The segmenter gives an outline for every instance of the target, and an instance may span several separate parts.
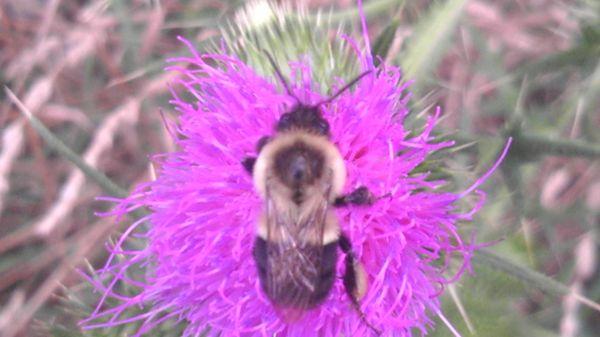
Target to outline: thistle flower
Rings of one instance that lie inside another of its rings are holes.
[[[177,130],[172,135],[180,150],[154,158],[160,167],[157,179],[139,187],[128,199],[120,200],[112,213],[121,216],[143,206],[151,212],[134,223],[110,249],[112,254],[98,278],[89,279],[103,295],[96,309],[82,324],[88,328],[108,327],[134,322],[140,324],[135,336],[140,336],[169,319],[187,322],[183,336],[199,336],[210,326],[209,334],[228,336],[368,336],[373,334],[350,305],[341,281],[337,281],[324,303],[304,315],[299,322],[287,323],[280,319],[260,288],[258,274],[251,254],[261,202],[240,162],[244,157],[254,154],[254,146],[260,138],[271,133],[278,118],[293,106],[295,99],[289,96],[274,77],[262,76],[236,56],[225,53],[200,54],[184,39],[193,56],[174,59],[170,71],[180,71],[182,76],[172,91],[172,105],[180,113]],[[321,108],[331,127],[332,141],[337,145],[347,167],[346,191],[365,185],[376,195],[385,196],[368,208],[353,207],[337,210],[342,228],[352,240],[353,248],[368,274],[369,288],[360,305],[367,319],[387,336],[411,336],[416,330],[425,334],[435,314],[443,319],[438,298],[445,284],[456,281],[469,266],[474,244],[464,241],[458,233],[457,222],[468,221],[481,206],[481,201],[465,214],[458,211],[456,202],[476,189],[498,164],[466,190],[457,194],[438,190],[446,181],[429,179],[428,173],[412,173],[434,152],[454,145],[449,141],[437,142],[431,133],[439,118],[439,110],[429,118],[420,132],[404,128],[409,95],[398,68],[384,63],[375,69],[368,50],[350,40],[362,70],[374,70],[353,88]],[[289,62],[292,92],[306,104],[315,103],[326,97],[326,92],[345,85],[340,78],[327,85],[312,80],[311,59],[305,58]],[[126,248],[125,241],[136,233],[148,243],[143,248]],[[135,295],[118,293],[118,281],[140,289]],[[450,259],[460,255],[460,267],[447,277]],[[143,278],[133,278],[130,272],[140,268],[147,270]],[[146,306],[143,313],[130,317],[128,309]],[[340,258],[336,274],[342,275],[344,267]],[[108,277],[108,284],[98,281]],[[483,202],[483,192],[477,192]],[[107,307],[109,301],[118,303]]]

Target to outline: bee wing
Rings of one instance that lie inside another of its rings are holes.
[[[266,287],[275,305],[282,309],[307,309],[316,305],[321,299],[318,294],[321,286],[321,276],[323,272],[323,258],[324,246],[323,241],[329,207],[329,194],[331,190],[331,184],[327,183],[318,190],[317,195],[313,196],[305,209],[298,211],[290,207],[282,207],[281,203],[270,197],[269,186],[267,188],[265,209],[267,233],[267,272]]]

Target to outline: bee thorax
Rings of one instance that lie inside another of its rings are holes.
[[[290,204],[304,202],[310,192],[306,189],[312,189],[333,202],[334,197],[341,193],[345,180],[346,172],[344,162],[337,148],[327,137],[298,130],[281,132],[275,135],[264,145],[253,166],[253,174],[254,184],[258,192],[265,199],[273,196],[267,197],[267,188],[270,193],[280,193],[282,196],[288,194]]]

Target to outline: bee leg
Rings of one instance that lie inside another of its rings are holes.
[[[246,171],[250,174],[252,175],[255,162],[256,162],[256,157],[245,157],[242,161],[241,163]]]
[[[362,186],[347,195],[336,198],[334,204],[335,207],[339,207],[346,206],[350,204],[357,205],[372,205],[376,199],[372,193],[371,193],[367,187]]]
[[[253,258],[257,267],[258,273],[260,279],[261,285],[265,286],[267,279],[266,281],[267,275],[267,245],[266,240],[260,237],[256,237],[252,251]]]
[[[352,306],[362,320],[377,336],[381,335],[381,331],[376,328],[366,319],[365,315],[360,308],[359,300],[366,294],[367,286],[367,275],[361,263],[357,261],[351,247],[351,243],[347,236],[342,233],[338,242],[341,249],[346,255],[345,258],[345,271],[343,277],[343,282],[346,292],[350,299]]]
[[[254,165],[257,159],[256,157],[245,157],[241,162],[243,166],[248,173],[252,175],[253,171]],[[270,136],[264,136],[259,139],[259,140],[256,145],[256,153],[260,153],[263,147],[269,142],[270,142],[271,138]]]

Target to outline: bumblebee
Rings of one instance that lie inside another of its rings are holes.
[[[295,96],[271,57],[268,57],[290,96],[296,98],[296,104],[277,121],[273,135],[261,138],[257,145],[257,157],[246,157],[241,163],[252,176],[255,189],[264,202],[261,216],[258,220],[257,235],[253,249],[253,257],[256,264],[262,289],[278,311],[302,312],[316,307],[326,299],[336,279],[336,264],[338,257],[338,246],[345,255],[345,269],[343,277],[343,284],[353,307],[359,314],[362,320],[374,331],[379,332],[367,322],[359,306],[359,301],[367,291],[367,279],[365,270],[354,254],[350,240],[341,230],[334,208],[352,205],[371,205],[376,199],[366,187],[361,187],[346,195],[342,194],[346,176],[346,168],[341,154],[330,138],[330,126],[322,114],[320,106],[334,99],[370,72],[365,72],[350,82],[329,98],[314,105],[303,104]]]

